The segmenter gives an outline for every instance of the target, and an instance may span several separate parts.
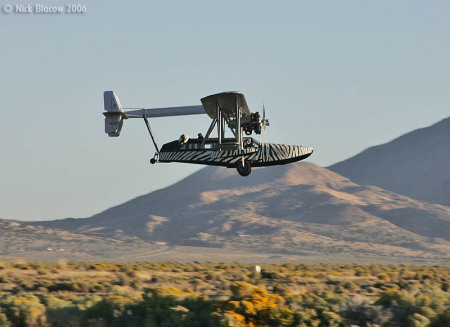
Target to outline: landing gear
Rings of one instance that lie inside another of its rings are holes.
[[[156,143],[149,123],[147,118],[145,114],[145,109],[144,112],[143,118],[145,122],[149,133],[152,139],[156,152],[153,158],[150,159],[150,163],[152,164],[156,164],[154,163],[158,162],[159,156],[160,151]]]
[[[251,172],[251,166],[249,162],[247,161],[239,161],[239,163],[237,165],[237,170],[240,175],[245,177],[249,175]]]
[[[150,159],[150,163],[153,164],[155,164],[157,161],[158,163],[159,153],[158,151],[157,153],[155,153],[154,157]]]

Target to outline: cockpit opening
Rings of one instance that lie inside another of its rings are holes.
[[[247,137],[243,139],[243,144],[244,148],[258,148],[260,147],[260,143],[256,140],[255,139],[250,137]]]

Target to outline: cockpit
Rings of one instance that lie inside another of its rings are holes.
[[[217,138],[209,138],[207,139],[188,139],[186,143],[180,144],[179,140],[167,143],[162,146],[161,152],[165,152],[189,150],[217,150],[234,149],[238,148],[238,144],[234,138],[226,138],[222,139],[220,146]],[[259,142],[253,138],[249,137],[243,137],[243,146],[245,149],[252,148],[257,149],[261,146]]]
[[[258,148],[260,147],[260,143],[256,140],[255,139],[250,137],[247,137],[243,139],[243,144],[244,148]]]

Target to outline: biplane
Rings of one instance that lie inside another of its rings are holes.
[[[155,156],[149,160],[153,164],[159,162],[174,162],[223,166],[236,169],[241,176],[248,176],[251,172],[252,167],[282,165],[302,160],[310,156],[314,152],[312,147],[292,145],[261,143],[251,137],[252,133],[259,134],[270,125],[263,109],[263,118],[258,112],[252,113],[248,107],[246,100],[243,94],[239,92],[226,92],[210,95],[201,99],[201,105],[163,108],[125,110],[121,105],[118,96],[112,91],[104,91],[104,100],[105,132],[111,137],[119,137],[125,119],[133,118],[142,118],[145,122],[156,151]],[[148,118],[189,115],[196,115],[199,114],[207,114],[212,121],[205,135],[199,134],[197,138],[190,138],[183,134],[180,139],[164,144],[160,149],[156,143]],[[231,137],[224,135],[227,128],[231,133]],[[215,129],[214,137],[212,134]]]

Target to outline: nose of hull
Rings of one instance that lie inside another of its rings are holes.
[[[287,160],[291,160],[291,162],[302,160],[308,157],[313,153],[313,148],[311,147],[301,146],[297,146],[293,145],[295,146],[286,146],[286,147],[283,152],[284,158],[282,159]]]
[[[291,145],[275,144],[267,144],[262,144],[261,153],[261,165],[273,165],[284,164],[299,161],[305,159],[310,156],[313,152],[313,148],[311,147]]]

